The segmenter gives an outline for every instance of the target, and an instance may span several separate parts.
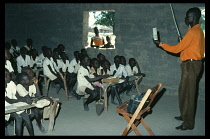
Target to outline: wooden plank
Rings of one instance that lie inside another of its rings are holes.
[[[23,110],[29,109],[35,107],[35,105],[33,104],[29,105],[29,104],[25,106],[20,106],[15,109],[5,110],[5,114],[7,114],[20,111]]]
[[[49,119],[48,132],[52,132],[54,127],[56,112],[56,110],[58,101],[56,101],[53,103],[54,104],[50,106],[50,115]]]
[[[15,109],[9,109],[5,110],[5,114],[7,114],[19,111],[29,109],[37,106],[34,105],[36,104],[30,104],[32,105],[29,104],[24,105],[26,106],[21,106],[17,107],[17,105]],[[53,101],[59,101],[59,98],[52,98]]]

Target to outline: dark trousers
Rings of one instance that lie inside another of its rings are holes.
[[[184,120],[183,125],[189,128],[189,129],[193,129],[194,127],[195,121],[196,105],[197,99],[196,95],[197,85],[197,80],[198,76],[201,71],[202,65],[202,61],[189,61],[187,62],[182,62],[181,64],[181,68],[182,72],[181,79],[179,86],[178,94],[179,102],[179,107],[182,119]]]

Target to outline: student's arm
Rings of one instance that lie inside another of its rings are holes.
[[[115,70],[114,69],[112,76],[114,76],[117,71]]]
[[[94,82],[102,79],[105,78],[110,77],[107,75],[99,75],[98,77],[92,78],[87,77],[89,76],[83,76],[90,82]]]
[[[32,102],[29,95],[26,95],[23,97],[18,94],[18,93],[15,94],[16,97],[17,97],[18,102],[26,102],[27,104],[31,104]],[[12,100],[13,102],[14,100]],[[11,100],[11,99],[10,99]],[[14,103],[15,103],[15,102]]]
[[[16,76],[14,72],[10,72],[12,80],[12,81],[16,81]]]
[[[57,75],[57,73],[53,71],[50,65],[47,65],[51,73],[55,75],[56,77]]]
[[[138,63],[137,62],[136,60],[136,65],[138,69],[138,73],[134,75],[142,75],[143,77],[147,76],[143,73],[142,74]]]
[[[16,103],[21,101],[17,99],[11,99],[6,96],[5,97],[5,101],[6,101],[11,104]]]
[[[21,97],[22,96],[16,97],[19,99],[11,99],[6,96],[5,98],[5,102],[6,101],[11,104],[19,102],[26,102],[27,104],[31,104],[32,102],[29,96]],[[16,92],[16,94],[17,94],[17,93]]]
[[[94,47],[93,42],[93,38],[91,38],[91,41],[90,46],[93,47]]]
[[[36,90],[35,96],[37,97],[41,96],[41,94],[38,84],[38,79],[34,79],[34,83]]]
[[[105,43],[104,38],[102,37],[103,38],[102,40],[103,46]]]

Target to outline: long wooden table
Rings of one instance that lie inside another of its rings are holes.
[[[55,118],[56,114],[56,110],[59,99],[57,98],[53,98],[54,103],[52,104],[50,104],[50,115],[49,119],[48,132],[51,131],[49,132],[53,131]],[[5,114],[9,114],[15,112],[17,112],[23,110],[29,109],[37,106],[34,105],[36,104],[31,104],[31,105],[26,103],[26,105],[20,106],[11,107],[11,105],[7,107],[5,107]]]

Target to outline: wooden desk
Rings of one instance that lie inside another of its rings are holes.
[[[53,131],[54,125],[54,121],[56,114],[56,110],[59,99],[57,98],[53,98],[54,103],[52,104],[50,104],[50,114],[49,121],[48,132],[51,131]],[[8,106],[8,108],[10,107],[10,108],[10,109],[6,109],[7,107],[5,107],[6,110],[5,110],[5,114],[9,114],[15,112],[28,109],[35,107],[36,107],[35,104],[31,104],[31,105],[29,104],[25,104],[27,105],[17,107],[16,105],[16,108],[11,108],[12,107],[10,106]]]
[[[135,76],[129,77],[129,82],[134,80],[135,82],[136,88],[139,95],[140,93],[139,86],[138,85],[138,81],[144,76],[141,75],[139,76]]]
[[[105,105],[104,103],[105,107],[104,105],[105,108],[105,111],[108,111],[108,102],[107,89],[109,86],[113,86],[124,82],[120,82],[120,80],[117,82],[104,82],[100,85],[102,85],[102,88],[104,92],[104,99]],[[142,75],[138,76],[135,76],[129,77],[129,83],[131,81],[135,81],[136,88],[139,94],[140,94],[140,92],[138,86],[138,82],[140,78],[141,80],[142,76]],[[120,99],[119,97],[120,97],[117,93],[116,96],[117,97]]]

